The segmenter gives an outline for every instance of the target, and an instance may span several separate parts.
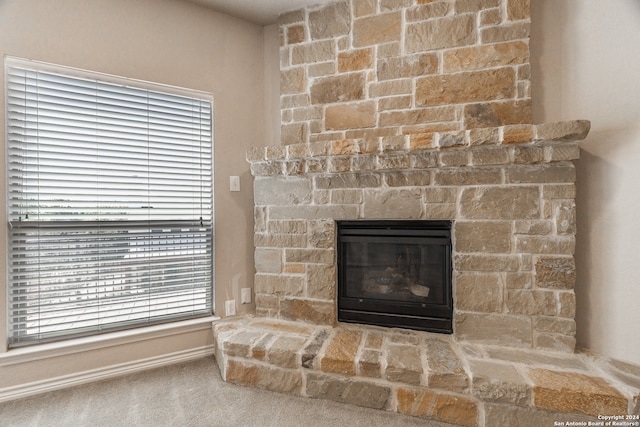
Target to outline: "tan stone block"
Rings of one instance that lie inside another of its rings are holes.
[[[514,272],[519,270],[520,260],[518,256],[512,255],[504,255],[466,254],[456,254],[454,261],[455,269],[459,271],[499,272]]]
[[[505,301],[509,313],[531,315],[547,315],[552,316],[557,314],[557,305],[554,292],[531,290],[519,290],[507,290]]]
[[[575,143],[567,143],[560,145],[552,146],[548,146],[544,148],[545,154],[545,159],[550,162],[564,161],[571,160],[576,160],[580,158],[580,149],[579,145],[576,141]]]
[[[471,163],[478,166],[497,165],[508,164],[511,160],[510,151],[502,147],[484,147],[484,148],[471,151]]]
[[[279,16],[278,21],[278,25],[281,26],[301,22],[303,22],[305,17],[305,13],[304,9],[297,10],[285,13]]]
[[[448,3],[442,2],[430,2],[432,3],[420,4],[418,6],[407,9],[406,14],[406,18],[408,22],[417,21],[446,16],[449,12],[450,6]]]
[[[576,278],[576,267],[573,257],[542,257],[538,259],[535,268],[535,272],[536,286],[543,288],[574,290]]]
[[[494,25],[499,25],[502,21],[502,10],[498,8],[490,9],[484,10],[480,12],[480,26],[482,27]]]
[[[455,323],[454,330],[458,339],[491,344],[513,346],[525,346],[530,347],[532,343],[532,327],[531,318],[527,316],[521,316],[497,314],[458,313],[455,317]]]
[[[287,263],[289,264],[285,264],[283,271],[286,273],[291,274],[304,274],[306,270],[306,265],[301,263]]]
[[[478,407],[476,401],[464,396],[437,393],[429,390],[423,389],[401,387],[396,391],[397,409],[400,413],[417,417],[427,418],[462,426],[474,427],[478,426]]]
[[[511,42],[477,46],[445,51],[443,55],[444,73],[451,73],[478,69],[482,69],[528,63],[529,59],[529,48],[528,43],[521,41]]]
[[[538,220],[529,220],[525,221],[515,221],[515,234],[540,235],[548,235],[552,233],[553,229],[552,222],[548,221]]]
[[[272,364],[285,368],[296,368],[300,366],[298,354],[305,343],[306,339],[302,337],[290,336],[285,336],[283,335],[275,339],[267,350],[266,355],[268,361]]]
[[[293,121],[298,122],[302,121],[322,119],[323,117],[323,112],[321,107],[317,106],[306,106],[308,107],[296,108],[292,110],[292,117]],[[304,145],[308,147],[308,144],[292,144],[295,145]],[[291,148],[291,145],[286,148]]]
[[[457,221],[456,226],[455,248],[457,252],[509,253],[511,250],[511,241],[512,227],[510,222],[478,221],[469,222]]]
[[[353,13],[356,18],[376,13],[376,0],[353,0],[352,4],[353,6]]]
[[[347,34],[349,33],[351,22],[351,16],[349,4],[343,0],[342,2],[333,3],[314,11],[309,12],[308,21],[308,26],[312,40],[325,39]]]
[[[503,131],[503,137],[502,142],[503,144],[520,143],[529,142],[533,140],[534,130],[534,126],[529,124],[521,124],[519,125],[508,125],[504,126]]]
[[[286,32],[287,44],[295,44],[304,42],[306,38],[305,35],[305,27],[302,25],[295,25],[286,28]]]
[[[335,47],[332,39],[304,44],[296,45],[292,47],[291,59],[293,65],[308,64],[327,61],[334,60],[335,56]]]
[[[469,131],[470,146],[493,145],[497,145],[499,142],[499,132],[497,128],[476,128]]]
[[[276,337],[276,335],[272,333],[265,333],[259,340],[255,341],[251,349],[251,353],[250,357],[257,360],[265,360],[267,350],[273,341]]]
[[[268,229],[270,233],[291,234],[303,234],[307,232],[307,226],[306,221],[294,219],[295,220],[273,220],[268,222]]]
[[[573,255],[575,252],[575,236],[563,237],[539,236],[516,236],[516,251],[520,253],[530,254],[559,255]]]
[[[460,212],[462,218],[473,219],[490,219],[503,220],[526,219],[536,219],[540,217],[539,189],[536,187],[522,186],[520,187],[496,187],[464,188],[461,195],[460,202]]]
[[[223,348],[225,356],[249,358],[250,356],[252,344],[259,339],[263,334],[262,332],[247,330],[239,330],[239,331],[231,335],[224,340]]]
[[[455,0],[455,9],[458,14],[462,13],[477,12],[483,9],[498,7],[502,1],[499,0]]]
[[[307,343],[303,349],[301,353],[301,360],[303,368],[311,369],[315,368],[314,360],[315,361],[324,343],[329,335],[329,329],[319,329],[314,335]]]
[[[518,20],[530,19],[530,0],[507,0],[507,15],[508,19],[513,21]]]
[[[588,135],[591,125],[590,121],[584,120],[578,120],[572,121],[550,123],[540,124],[536,126],[537,134],[537,139],[543,140],[560,141],[581,141]]]
[[[308,125],[305,123],[296,123],[288,125],[281,125],[281,140],[283,145],[295,144],[299,143],[306,142],[309,134]]]
[[[325,399],[348,404],[378,409],[388,409],[391,396],[391,389],[387,386],[378,384],[371,382],[351,379],[339,378],[324,374],[310,373],[307,376],[305,395],[309,397]]]
[[[531,289],[532,285],[532,279],[531,274],[527,272],[523,273],[517,272],[519,273],[506,273],[506,289]]]
[[[403,96],[397,96],[379,99],[378,102],[378,111],[394,110],[403,109],[407,109],[411,107],[411,96],[407,95]]]
[[[500,363],[489,361],[471,360],[470,367],[473,379],[473,395],[485,401],[504,403],[510,403],[523,406],[528,406],[531,402],[532,391],[525,378],[510,364]]]
[[[532,123],[532,113],[531,100],[518,100],[516,101],[510,101],[492,102],[481,104],[473,104],[465,105],[464,110],[464,121],[466,129],[493,127],[510,124],[521,124]]]
[[[495,312],[493,313],[501,312],[503,300],[502,295],[502,287],[500,275],[496,273],[486,274],[466,272],[461,272],[456,275],[455,282],[455,294],[456,308],[463,311],[467,311],[488,313]]]
[[[350,174],[343,174],[330,176],[318,177],[315,178],[315,182],[316,188],[321,189],[352,188],[363,188],[380,187],[382,180],[380,175],[371,173],[354,173]]]
[[[626,414],[628,410],[628,401],[620,392],[608,384],[601,378],[570,372],[559,372],[542,369],[528,369],[528,375],[534,385],[534,406],[540,409],[559,412],[576,412],[593,416]]]
[[[419,333],[409,330],[396,329],[386,336],[388,342],[392,344],[401,344],[405,345],[418,346],[421,342],[421,337],[417,334]]]
[[[557,414],[559,413],[533,409],[535,408],[501,404],[493,404],[485,403],[485,426],[533,427],[550,426],[554,426],[554,423],[565,422],[558,419],[564,419]],[[573,413],[567,416],[567,420],[575,423],[582,422],[586,425],[588,421],[595,421],[595,418]]]
[[[564,334],[544,333],[536,333],[534,336],[534,348],[555,351],[561,351],[569,353],[575,352],[576,340],[575,336],[569,336]]]
[[[420,385],[423,371],[420,353],[420,349],[418,347],[402,345],[391,345],[387,347],[386,360],[385,378],[391,381],[406,384]]]
[[[306,247],[306,242],[304,236],[283,234],[285,235],[262,233],[254,233],[254,246],[258,248],[261,247],[281,248]]]
[[[388,189],[383,190],[375,189],[365,189],[364,194],[364,202],[363,207],[364,217],[373,219],[376,218],[385,218],[406,219],[419,218],[422,213],[422,201],[420,189]]]
[[[346,72],[355,71],[372,68],[373,66],[373,49],[369,48],[367,49],[362,49],[339,53],[338,58],[338,72]]]
[[[331,105],[326,108],[325,117],[325,127],[329,130],[344,130],[349,129],[374,127],[376,124],[376,105],[374,101],[365,101],[365,102],[346,104]]]
[[[377,168],[381,170],[398,169],[408,169],[410,161],[408,157],[404,154],[386,154],[382,155],[377,155]]]
[[[309,78],[320,77],[335,74],[337,69],[335,61],[330,61],[328,62],[324,62],[307,65],[307,74]]]
[[[372,83],[369,87],[369,97],[381,97],[399,95],[411,94],[413,86],[411,79],[404,79],[400,80],[387,81],[378,83]]]
[[[362,339],[362,333],[359,331],[341,328],[336,328],[333,337],[331,337],[328,345],[320,360],[320,368],[323,372],[343,374],[352,376],[356,375],[356,355]]]
[[[299,372],[286,369],[280,369],[267,366],[245,363],[230,360],[226,369],[226,381],[231,383],[285,393],[293,393],[300,394],[302,385],[302,376]]]
[[[522,146],[514,147],[514,164],[534,164],[542,162],[544,159],[544,149],[540,147]]]
[[[295,108],[302,107],[310,105],[309,98],[308,94],[299,94],[295,95],[285,95],[281,96],[280,100],[280,104],[282,109],[291,108]]]
[[[521,22],[490,27],[487,27],[480,30],[482,44],[486,44],[523,39],[528,39],[530,35],[530,30],[531,24],[527,21],[525,22]]]
[[[423,77],[416,80],[416,106],[427,106],[468,103],[474,102],[498,100],[512,98],[515,94],[515,74],[512,68],[501,68],[483,71],[478,71],[445,75],[440,75]]]
[[[254,254],[254,262],[257,273],[280,273],[282,270],[282,251],[278,249],[262,248],[256,248]]]
[[[495,169],[479,169],[464,168],[460,169],[440,169],[435,172],[434,181],[434,185],[451,186],[480,185],[501,184],[503,179],[501,170]],[[502,219],[500,218],[491,218],[478,215],[477,214],[476,219]]]
[[[336,272],[334,266],[325,266],[314,264],[308,264],[308,275],[306,295],[311,298],[330,299],[334,299],[336,292]]]
[[[455,108],[448,106],[441,106],[441,107],[413,109],[408,111],[400,111],[384,112],[380,114],[379,123],[380,126],[402,126],[408,124],[418,125],[433,122],[451,121],[455,119]]]
[[[358,19],[355,20],[353,26],[353,43],[354,47],[363,47],[397,41],[401,40],[401,25],[402,19],[401,12],[390,12]]]
[[[572,290],[567,292],[560,292],[558,295],[560,307],[559,308],[559,316],[570,318],[575,318],[576,310],[576,299],[575,294]]]
[[[364,87],[365,81],[363,73],[351,73],[349,74],[319,78],[315,80],[310,89],[311,101],[314,104],[324,104],[338,102],[343,102],[363,99],[364,95]]]
[[[413,0],[380,0],[380,7],[381,11],[396,10],[400,9],[405,8],[413,4]]]
[[[407,24],[405,32],[405,48],[407,53],[414,53],[462,46],[473,45],[476,41],[476,20],[474,15],[468,14],[449,17],[438,18]]]
[[[429,388],[436,388],[450,391],[463,393],[467,391],[469,387],[469,378],[466,372],[461,359],[456,353],[449,342],[435,338],[426,338],[425,341],[426,352],[428,361],[427,364],[428,368],[427,372],[428,384]]]
[[[249,162],[254,162],[261,161],[266,159],[266,147],[253,147],[247,151],[246,156],[246,160]]]
[[[284,319],[308,322],[323,325],[333,325],[336,320],[334,301],[300,299],[294,298],[286,298],[281,300],[280,305],[280,314]]]
[[[302,295],[304,284],[302,278],[297,276],[289,276],[278,274],[267,274],[259,273],[255,275],[254,284],[256,293],[267,294],[282,294],[292,296]]]
[[[403,56],[389,57],[377,61],[377,77],[379,81],[415,77],[437,73],[438,71],[438,60],[437,55],[433,53],[425,54]]]
[[[270,310],[277,310],[278,306],[278,297],[275,295],[260,294],[256,293],[255,298],[256,307],[258,307]]]
[[[286,156],[287,146],[273,146],[269,147],[266,147],[266,159],[269,160],[280,160],[286,158]],[[302,145],[300,144],[292,144],[295,145]]]
[[[257,387],[258,379],[258,372],[259,368],[254,364],[232,360],[228,360],[225,372],[225,381],[230,383],[253,387]]]
[[[567,354],[531,351],[530,347],[521,349],[515,348],[483,347],[490,359],[499,360],[532,366],[546,365],[561,370],[580,370],[585,371],[589,369],[582,359],[573,354]]]
[[[381,378],[381,371],[382,367],[381,363],[382,359],[382,355],[380,351],[376,350],[367,349],[363,349],[360,353],[357,362],[357,371],[359,376],[374,378]]]
[[[455,132],[440,132],[438,135],[438,146],[441,148],[451,148],[462,147],[468,145],[468,141],[466,137],[466,131],[457,131]]]
[[[430,174],[420,171],[411,171],[407,172],[389,172],[385,174],[385,183],[390,187],[403,187],[426,186],[430,184]]]
[[[575,183],[576,179],[576,171],[573,163],[558,163],[556,164],[547,164],[539,166],[519,166],[506,169],[506,178],[508,183],[518,184],[529,183],[537,183],[550,184],[554,183],[565,184]]]
[[[428,219],[435,220],[452,220],[456,218],[456,205],[452,203],[431,203],[425,205],[425,213],[424,217]]]

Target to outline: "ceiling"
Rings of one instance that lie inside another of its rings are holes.
[[[187,0],[221,12],[247,20],[260,25],[267,25],[276,23],[279,15],[283,13],[299,9],[307,6],[323,4],[327,4],[336,0]]]

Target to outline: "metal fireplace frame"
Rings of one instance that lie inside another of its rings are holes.
[[[338,281],[337,304],[338,321],[343,322],[367,324],[389,327],[396,327],[450,334],[454,331],[452,325],[453,311],[452,280],[452,244],[451,233],[453,221],[411,220],[351,220],[349,221],[337,221],[337,259]],[[441,245],[445,247],[442,277],[444,278],[442,303],[426,303],[407,301],[381,300],[372,298],[347,296],[346,281],[346,245],[352,242],[361,242],[365,239],[373,243],[384,243],[385,237],[413,244]]]

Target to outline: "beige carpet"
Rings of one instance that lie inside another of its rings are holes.
[[[25,399],[0,404],[0,426],[44,426],[48,427],[69,426],[99,426],[103,427],[120,426],[268,426],[274,427],[301,426],[391,427],[418,426],[444,427],[449,425],[381,411],[341,404],[335,402],[306,398],[247,388],[223,383],[213,357],[190,362],[40,395]]]

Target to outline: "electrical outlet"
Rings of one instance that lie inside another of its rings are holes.
[[[228,316],[235,316],[236,314],[236,309],[235,300],[227,300],[229,301],[225,301],[225,315]]]
[[[252,297],[251,288],[241,288],[241,304],[249,304],[251,303]]]

